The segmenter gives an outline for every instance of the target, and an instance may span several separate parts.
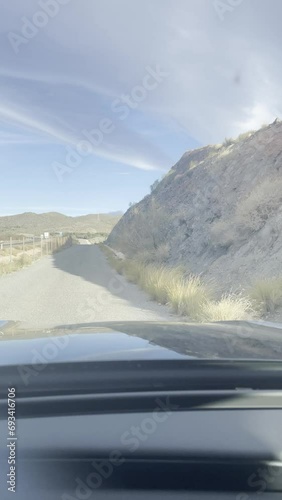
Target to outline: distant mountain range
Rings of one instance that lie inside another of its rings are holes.
[[[27,212],[18,215],[6,216],[0,217],[0,239],[10,235],[21,235],[30,234],[39,235],[45,232],[60,232],[83,233],[109,233],[121,217],[123,212],[116,212],[104,214],[91,214],[74,217],[68,216],[57,212],[53,212],[38,214],[31,212]]]

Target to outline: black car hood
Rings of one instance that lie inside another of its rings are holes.
[[[11,364],[30,364],[46,362],[110,360],[179,359],[205,358],[212,359],[282,359],[282,325],[267,323],[237,321],[206,324],[195,324],[174,322],[170,323],[140,322],[117,322],[71,325],[63,325],[53,329],[33,330],[27,330],[17,323],[0,321],[0,366]]]
[[[169,349],[154,344],[147,340],[116,331],[94,331],[86,333],[79,331],[66,335],[55,335],[37,338],[19,339],[11,345],[11,341],[2,341],[0,345],[0,365],[23,364],[33,364],[51,362],[97,361],[124,360],[161,359],[175,359],[187,357]]]

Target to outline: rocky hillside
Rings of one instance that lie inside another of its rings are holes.
[[[109,233],[120,218],[121,214],[92,214],[75,217],[66,216],[60,213],[54,212],[39,214],[28,212],[22,214],[0,217],[0,239],[10,235],[30,234],[39,235],[46,231],[51,233],[59,231],[77,233]]]
[[[220,292],[240,289],[248,286],[256,279],[281,275],[282,261],[282,124],[278,119],[272,124],[257,131],[243,134],[236,139],[227,139],[222,145],[208,146],[195,150],[186,152],[179,161],[168,173],[151,194],[129,209],[112,231],[108,241],[111,246],[132,255],[141,252],[153,252],[169,264],[183,263],[191,271],[215,282]]]

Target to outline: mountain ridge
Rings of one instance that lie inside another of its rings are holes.
[[[134,255],[128,235],[134,235],[134,239],[143,234],[138,241],[139,252],[150,251],[148,229],[153,215],[159,227],[151,227],[151,232],[155,234],[153,240],[161,246],[167,245],[167,257],[164,261],[169,265],[184,264],[191,273],[201,275],[206,279],[215,282],[219,290],[229,292],[249,286],[256,279],[276,277],[282,268],[282,155],[282,122],[276,119],[272,124],[265,126],[258,130],[244,133],[236,139],[226,139],[222,145],[207,146],[186,152],[149,195],[128,210],[113,229],[108,239],[109,245],[130,255]],[[166,225],[161,221],[166,218]],[[146,219],[148,225],[143,224]]]
[[[2,235],[25,234],[40,234],[44,232],[66,232],[70,233],[74,232],[85,233],[109,233],[120,218],[120,215],[100,214],[90,214],[73,217],[57,212],[36,213],[32,212],[25,212],[20,214],[5,216],[0,216],[0,239]]]

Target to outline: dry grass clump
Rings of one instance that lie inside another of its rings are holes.
[[[24,249],[30,253],[23,253],[22,249],[16,248],[12,248],[12,252],[10,252],[10,248],[4,250],[0,253],[0,257],[5,257],[5,259],[0,259],[0,275],[3,275],[18,271],[21,269],[30,265],[35,261],[41,258],[41,248],[37,245],[34,249],[33,253],[33,245],[30,245]],[[53,253],[55,253],[65,249],[72,245],[72,240],[70,236],[69,238],[63,239],[63,244],[61,245],[59,241],[53,243]],[[6,257],[11,257],[11,261]]]
[[[102,246],[101,248],[106,254],[111,265],[116,269],[122,266],[122,274],[131,282],[137,283],[140,287],[148,293],[152,299],[157,301],[162,304],[169,304],[177,314],[185,316],[194,321],[203,322],[242,320],[250,319],[253,313],[252,303],[251,299],[240,294],[230,294],[222,296],[218,301],[212,299],[214,294],[212,287],[203,282],[200,276],[186,275],[186,271],[182,266],[172,267],[131,259],[120,261],[110,249]]]
[[[0,275],[3,275],[18,271],[24,267],[30,264],[32,262],[26,261],[28,260],[24,257],[19,257],[21,258],[13,260],[10,262],[0,263]]]
[[[162,304],[167,304],[169,301],[169,295],[171,288],[175,287],[178,282],[182,279],[182,272],[181,268],[169,268],[169,267],[152,264],[144,268],[140,279],[138,283],[139,283],[144,290],[148,292],[152,299],[156,300]]]
[[[235,141],[235,142],[239,142],[244,140],[248,138],[253,135],[256,131],[255,130],[251,130],[240,134]]]
[[[263,279],[256,282],[252,287],[250,291],[250,296],[256,309],[263,314],[273,312],[281,306],[282,306],[282,278],[274,278],[270,279]]]
[[[223,296],[220,300],[216,301],[210,301],[203,305],[202,311],[201,318],[203,322],[228,321],[246,320],[251,318],[252,312],[252,304],[250,299],[242,295],[228,294]]]
[[[174,311],[181,315],[189,317],[194,320],[201,320],[202,315],[202,311],[206,304],[209,302],[211,294],[211,290],[202,282],[199,276],[191,276],[188,278],[179,280],[169,287],[168,299],[173,308]]]

